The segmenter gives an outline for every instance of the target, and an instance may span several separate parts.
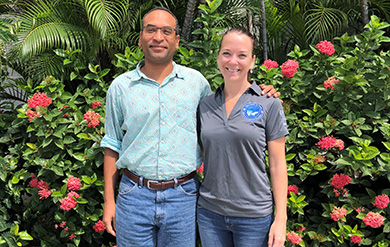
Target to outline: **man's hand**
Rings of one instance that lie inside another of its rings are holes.
[[[115,215],[115,202],[113,203],[104,203],[103,218],[103,222],[108,233],[109,233],[114,236],[116,236]]]
[[[268,94],[267,95],[267,97],[271,97],[272,94],[274,96],[272,97],[278,98],[280,96],[280,92],[277,92],[272,85],[270,85],[260,84],[259,86],[263,91],[262,90],[262,95]]]

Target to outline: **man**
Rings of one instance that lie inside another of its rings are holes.
[[[198,183],[194,175],[201,162],[201,153],[197,144],[196,125],[196,113],[199,100],[211,93],[208,82],[198,71],[175,64],[172,59],[179,45],[178,22],[176,18],[167,8],[154,8],[143,17],[139,43],[143,51],[145,60],[139,63],[135,70],[122,74],[114,80],[107,93],[105,130],[106,134],[100,145],[105,147],[104,170],[104,209],[103,220],[108,232],[117,237],[117,246],[157,246],[188,247],[195,246],[195,215]],[[118,197],[115,203],[115,188],[121,168],[123,170]]]

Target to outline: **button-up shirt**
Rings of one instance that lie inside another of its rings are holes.
[[[200,149],[197,143],[196,124],[196,112],[200,99],[212,93],[207,81],[198,71],[178,65],[173,62],[173,72],[160,84],[144,75],[140,70],[145,62],[140,62],[135,70],[122,74],[113,81],[107,93],[106,104],[105,135],[101,143],[102,147],[109,148],[119,153],[119,158],[116,163],[117,169],[126,168],[134,173],[149,179],[162,180],[170,179],[187,174],[197,169],[202,161]]]

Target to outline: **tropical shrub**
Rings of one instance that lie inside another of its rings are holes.
[[[289,213],[287,246],[297,245],[304,246],[351,246],[355,244],[370,246],[388,246],[390,242],[390,210],[389,206],[390,184],[390,144],[389,140],[390,78],[390,53],[378,50],[382,42],[390,42],[389,38],[383,36],[383,30],[390,24],[380,22],[377,17],[372,16],[371,21],[367,26],[368,30],[360,35],[349,36],[345,34],[333,42],[323,41],[307,50],[301,50],[296,46],[294,50],[288,54],[289,59],[280,66],[271,66],[271,60],[258,67],[257,79],[267,84],[272,84],[282,92],[284,100],[283,104],[290,133],[286,140],[289,182],[289,196],[288,201]]]
[[[373,16],[366,32],[353,36],[344,35],[330,42],[322,42],[308,50],[302,50],[298,47],[288,54],[289,59],[280,66],[269,60],[260,66],[259,60],[253,78],[263,83],[274,85],[282,94],[290,134],[286,140],[288,174],[289,178],[288,199],[288,228],[286,246],[388,246],[390,237],[390,209],[389,205],[390,185],[390,68],[390,53],[380,50],[382,43],[390,41],[388,37],[383,36],[383,29],[390,25],[381,22]],[[0,125],[0,246],[113,246],[115,239],[105,232],[101,222],[103,203],[103,149],[98,145],[104,133],[103,123],[105,114],[104,100],[110,79],[106,81],[109,70],[92,65],[83,65],[76,55],[82,51],[56,50],[56,54],[63,58],[63,68],[70,80],[79,82],[76,88],[69,91],[60,80],[48,76],[37,88],[30,84],[22,88],[29,93],[29,103],[18,109],[18,116],[13,112],[2,113]],[[194,32],[203,36],[204,41],[182,46],[174,60],[200,70],[207,76],[214,90],[222,81],[218,74],[215,58],[221,30],[215,26],[221,16],[213,16],[214,7],[202,6],[203,14],[197,21],[212,24]],[[124,54],[117,54],[115,65],[120,73],[133,68],[143,57],[141,52],[127,49]]]
[[[26,245],[26,240],[30,240],[32,245],[49,246],[113,246],[113,239],[108,236],[103,236],[104,226],[101,221],[103,209],[102,199],[103,187],[103,149],[98,145],[104,133],[104,117],[105,113],[104,100],[108,85],[103,79],[108,72],[90,64],[88,68],[88,73],[80,67],[71,73],[72,79],[78,78],[85,82],[78,85],[76,93],[72,94],[64,90],[64,84],[49,75],[38,87],[33,88],[29,84],[22,89],[32,94],[27,104],[19,109],[18,118],[13,121],[9,130],[2,139],[2,143],[11,144],[15,136],[22,136],[22,141],[16,143],[1,159],[1,198],[2,204],[0,208],[3,216],[0,222],[2,237],[0,237],[0,246],[7,246]],[[64,65],[73,64],[74,53],[57,49],[56,53],[64,57]],[[18,230],[23,227],[23,231]]]

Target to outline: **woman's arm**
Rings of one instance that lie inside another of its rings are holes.
[[[287,208],[287,188],[288,184],[287,169],[285,158],[285,137],[282,137],[275,140],[269,141],[268,145],[269,167],[270,171],[273,194],[275,205],[275,219],[270,229],[268,246],[278,247],[282,247],[284,244],[286,236]]]

